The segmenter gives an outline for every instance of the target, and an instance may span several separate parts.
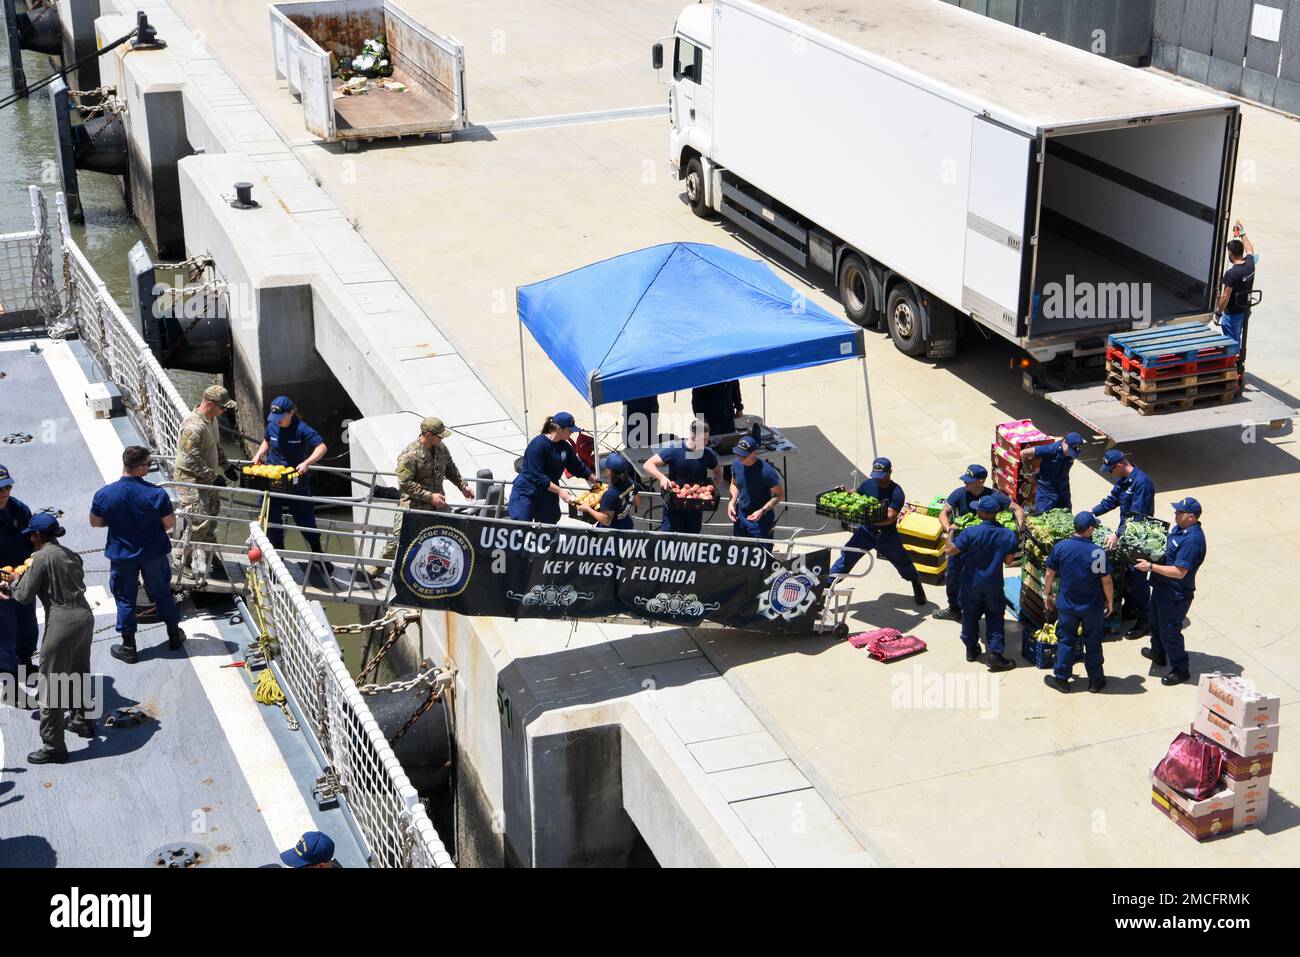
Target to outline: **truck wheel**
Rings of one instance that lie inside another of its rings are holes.
[[[918,356],[924,353],[926,348],[921,329],[921,313],[912,295],[905,285],[898,285],[889,294],[887,311],[889,331],[897,349],[908,356]]]
[[[686,197],[692,211],[697,217],[708,218],[712,215],[712,211],[705,201],[705,184],[703,168],[699,158],[693,158],[688,161],[685,174]]]
[[[855,253],[847,253],[842,259],[838,281],[839,297],[849,319],[858,325],[865,326],[874,321],[875,306],[871,278],[865,262],[862,257]]]

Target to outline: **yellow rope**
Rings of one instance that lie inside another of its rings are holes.
[[[273,705],[278,705],[286,700],[283,692],[279,686],[269,666],[260,671],[257,684],[254,690],[254,699],[262,704]]]

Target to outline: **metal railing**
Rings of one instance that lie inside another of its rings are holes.
[[[280,686],[301,717],[302,727],[313,737],[327,765],[326,775],[332,789],[344,800],[377,867],[454,867],[453,863],[391,747],[346,668],[331,626],[304,596],[258,522],[248,523],[250,542],[262,550],[262,558],[251,566],[254,580],[253,604],[274,650],[270,661]]]
[[[249,524],[249,538],[261,548],[265,559],[253,566],[259,609],[271,641],[270,665],[289,704],[324,757],[326,776],[346,805],[377,867],[454,867],[415,791],[345,666],[331,626],[303,594],[257,522]],[[169,475],[182,419],[189,410],[173,383],[115,301],[71,235],[62,193],[57,198],[63,281],[60,296],[50,269],[41,270],[40,256],[50,254],[53,238],[46,219],[44,197],[32,187],[34,231],[0,235],[0,304],[5,311],[36,308],[38,320],[74,331],[106,378],[117,384],[130,419]]]

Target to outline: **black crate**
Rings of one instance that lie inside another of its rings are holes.
[[[887,514],[887,506],[883,503],[877,501],[875,505],[854,509],[836,508],[822,503],[823,497],[834,492],[845,491],[841,488],[833,488],[820,493],[816,499],[816,513],[854,525],[869,525],[883,520]]]
[[[716,511],[720,501],[715,492],[715,497],[708,499],[681,499],[669,488],[663,488],[663,498],[665,507],[676,511]]]
[[[264,476],[252,475],[245,473],[241,470],[239,475],[241,488],[266,492],[291,492],[301,483],[302,475],[294,473],[280,479],[272,479]]]

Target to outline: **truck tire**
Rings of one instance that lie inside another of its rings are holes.
[[[684,178],[687,201],[693,213],[699,218],[709,218],[712,214],[712,210],[705,202],[705,182],[702,164],[698,157],[694,157],[688,161]]]
[[[838,281],[839,298],[849,319],[860,326],[874,325],[876,308],[871,277],[864,259],[856,253],[845,253],[840,265]]]
[[[904,284],[900,284],[891,291],[888,298],[887,314],[889,331],[897,349],[904,354],[913,357],[921,355],[925,352],[926,347],[922,332],[920,310],[909,288]]]

